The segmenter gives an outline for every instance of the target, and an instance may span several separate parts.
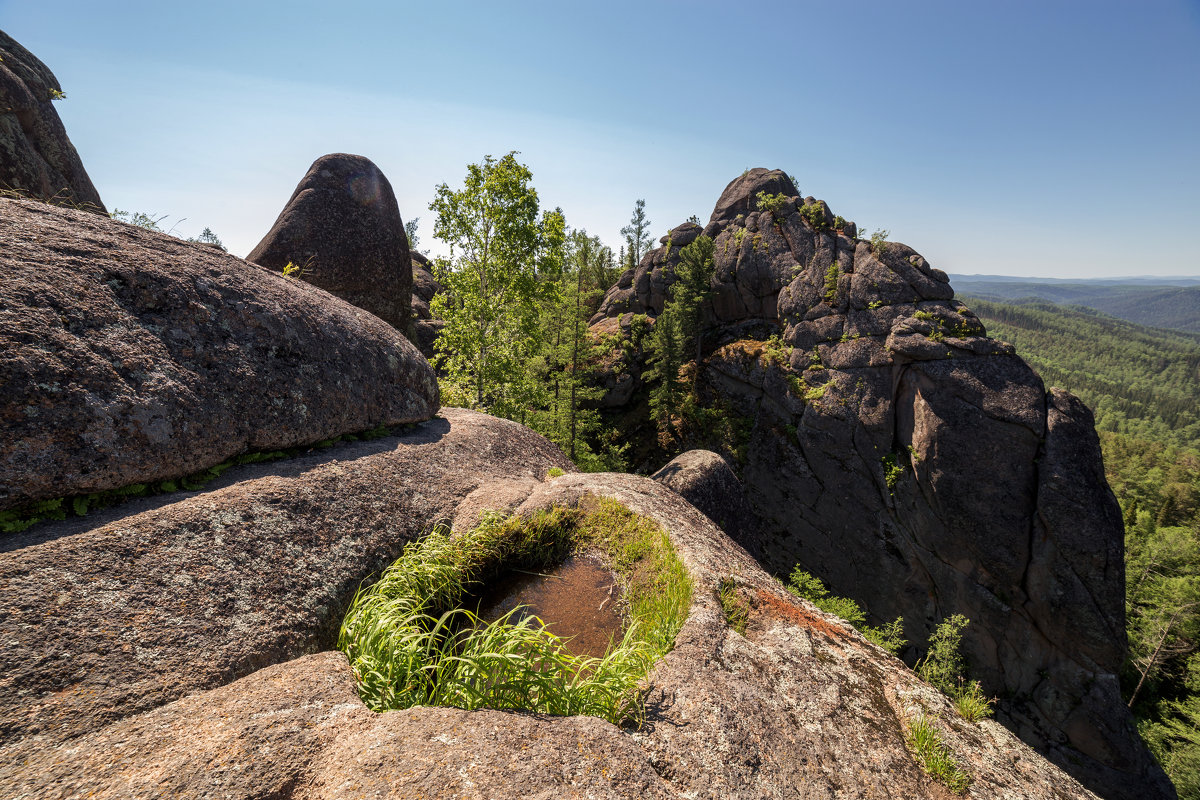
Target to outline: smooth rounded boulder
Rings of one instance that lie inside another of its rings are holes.
[[[66,97],[60,84],[48,67],[6,33],[0,30],[0,188],[37,198],[73,205],[102,214],[106,211],[53,105],[53,100]]]
[[[408,335],[411,331],[410,309],[412,288],[412,274],[409,244],[392,186],[374,163],[362,156],[341,153],[322,156],[314,162],[297,187],[269,232],[248,256],[247,260],[280,273],[290,264],[298,270],[293,274],[371,313]]]
[[[429,419],[440,407],[436,377],[427,362],[399,332],[375,317],[319,289],[212,249],[87,213],[29,200],[0,199],[0,428],[0,511],[28,503],[186,476],[247,451],[283,449],[374,428]]]

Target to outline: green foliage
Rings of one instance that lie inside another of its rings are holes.
[[[820,202],[801,206],[799,210],[801,217],[808,222],[813,229],[818,232],[827,230],[829,226],[824,205]]]
[[[904,475],[905,469],[904,465],[899,462],[897,454],[893,453],[889,453],[881,458],[883,469],[885,482],[890,492],[894,491],[896,485],[900,478]]]
[[[839,215],[835,215],[834,222],[834,228],[839,231],[843,231],[847,225],[847,221],[843,217]]]
[[[564,472],[561,468],[557,467],[550,467],[547,472],[547,476],[550,478],[554,478],[562,476]]]
[[[629,266],[635,266],[639,264],[642,258],[651,248],[653,244],[653,238],[650,232],[651,221],[645,215],[645,199],[638,199],[635,203],[635,207],[629,224],[621,229],[620,232],[625,241],[628,254]]]
[[[986,697],[979,682],[960,679],[959,685],[952,697],[955,707],[960,716],[971,722],[976,722],[992,716],[994,712],[994,700]]]
[[[65,100],[67,97],[66,93],[53,87],[49,87],[48,91],[49,93],[49,98],[54,101]]]
[[[833,305],[836,300],[838,289],[838,283],[840,272],[840,263],[835,260],[827,269],[825,273],[824,284],[824,291],[823,296],[826,303]]]
[[[918,675],[952,699],[959,714],[969,721],[977,721],[992,716],[994,700],[986,697],[978,681],[968,680],[965,676],[965,667],[961,654],[962,631],[969,625],[969,620],[961,614],[955,614],[942,621],[935,629],[929,640],[926,657],[917,662],[915,669]]]
[[[763,343],[763,360],[767,365],[780,366],[786,366],[789,362],[789,358],[792,348],[785,344],[780,334],[774,334],[768,340]]]
[[[169,216],[167,215],[155,216],[154,214],[142,212],[129,212],[118,209],[114,209],[110,214],[110,218],[141,228],[157,232],[164,232],[159,224]]]
[[[726,620],[730,627],[738,633],[744,635],[749,621],[750,606],[741,596],[737,588],[736,580],[732,577],[721,578],[718,590],[718,595]]]
[[[874,627],[867,624],[866,614],[856,602],[849,598],[831,595],[823,582],[797,565],[789,577],[787,588],[794,594],[807,600],[820,609],[843,619],[861,632],[866,638],[894,655],[898,653],[907,644],[903,636],[903,621],[901,616],[891,622],[879,627]]]
[[[679,410],[686,395],[694,396],[696,368],[692,370],[693,381],[687,382],[680,371],[686,361],[692,358],[698,366],[702,350],[702,322],[703,304],[712,295],[711,281],[714,269],[712,240],[706,236],[700,236],[680,251],[680,261],[675,270],[676,281],[669,288],[669,298],[656,322],[647,346],[647,363],[649,367],[643,376],[655,383],[650,395],[650,411],[664,449],[672,449],[681,437]]]
[[[604,498],[581,509],[554,508],[528,518],[489,516],[474,530],[455,536],[440,530],[410,545],[374,586],[356,594],[339,633],[338,647],[348,656],[364,702],[376,712],[422,705],[526,710],[560,715],[589,714],[617,723],[640,721],[643,715],[640,683],[654,662],[671,649],[690,605],[691,582],[662,530],[652,522],[629,512],[617,503]],[[460,606],[471,586],[504,567],[548,564],[573,547],[598,547],[629,586],[626,635],[603,658],[575,657],[533,617],[512,625],[510,616],[488,625]]]
[[[756,196],[758,210],[771,213],[773,217],[778,217],[781,211],[789,204],[790,198],[781,193],[777,194],[770,194],[764,191],[759,191]]]
[[[916,672],[921,678],[951,697],[959,688],[959,680],[964,672],[964,665],[960,651],[962,632],[969,624],[969,620],[961,614],[955,614],[945,619],[936,627],[928,642],[927,656],[916,664]]]
[[[556,284],[541,278],[543,274],[557,276],[564,256],[565,222],[560,211],[546,212],[539,221],[539,197],[530,184],[531,172],[511,152],[499,159],[487,155],[482,162],[468,166],[463,188],[454,191],[443,182],[429,208],[437,214],[434,235],[449,246],[449,257],[434,260],[435,270],[446,291],[435,296],[430,309],[446,323],[435,345],[437,365],[446,373],[441,383],[444,402],[488,410],[497,415],[515,418],[532,403],[538,387],[526,379],[525,365],[541,343],[539,302],[555,295]]]
[[[970,299],[969,304],[994,337],[1010,342],[1048,384],[1075,392],[1095,413],[1097,429],[1200,451],[1200,335],[1148,328],[1099,314],[1091,310],[1043,303],[1009,304]]]
[[[1161,702],[1154,718],[1139,719],[1139,732],[1174,784],[1181,800],[1197,800],[1200,796],[1200,654],[1194,654],[1189,659],[1183,671],[1180,682],[1185,690],[1179,699],[1166,699]]]
[[[540,302],[540,344],[526,363],[525,382],[531,387],[528,396],[531,404],[517,418],[556,443],[584,471],[619,471],[623,466],[623,448],[606,439],[596,405],[604,390],[593,382],[598,365],[613,345],[589,336],[587,322],[598,306],[600,297],[615,278],[612,251],[584,230],[572,230],[566,238],[564,259],[556,275],[544,279],[556,283],[555,290]]]
[[[936,729],[922,712],[914,719],[905,721],[905,742],[924,772],[957,794],[964,794],[970,785],[972,778],[955,760]]]
[[[880,256],[886,248],[887,242],[890,232],[885,229],[878,229],[870,235],[871,250],[876,256]]]
[[[190,238],[186,241],[192,242],[206,244],[215,246],[221,250],[227,252],[227,249],[221,240],[209,227],[205,227],[197,237]]]

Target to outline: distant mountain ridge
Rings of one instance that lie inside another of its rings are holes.
[[[1183,277],[1173,278],[1143,277],[1069,280],[1059,279],[1032,279],[1000,276],[968,275],[950,275],[951,282],[957,293],[997,301],[1013,301],[1035,299],[1063,305],[1085,306],[1140,325],[1194,332],[1200,332],[1200,278]]]

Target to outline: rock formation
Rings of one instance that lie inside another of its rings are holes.
[[[430,304],[436,294],[442,291],[442,286],[432,274],[429,259],[422,254],[414,251],[411,255],[413,289],[411,303],[414,332],[412,341],[427,359],[434,358],[434,343],[445,323],[440,319],[434,318],[430,309]]]
[[[450,409],[400,436],[350,445],[282,464],[235,468],[222,485],[154,508],[148,499],[89,520],[30,529],[0,555],[4,676],[0,691],[0,794],[7,796],[128,798],[178,796],[337,798],[348,794],[397,797],[759,797],[946,798],[949,792],[922,771],[904,744],[904,727],[921,714],[938,729],[951,753],[971,775],[973,797],[1088,798],[1092,795],[997,724],[959,721],[944,697],[839,621],[790,596],[742,550],[678,495],[649,479],[626,475],[567,475],[544,482],[548,467],[571,468],[554,446],[520,426],[472,412]],[[520,481],[526,481],[520,513],[593,495],[612,497],[663,525],[695,584],[692,607],[674,648],[649,676],[647,721],[637,730],[593,718],[427,707],[375,715],[360,702],[344,655],[327,650],[349,597],[410,539],[498,485],[504,506]],[[730,575],[753,610],[744,636],[729,628],[716,595],[717,583]]]
[[[185,476],[248,450],[269,450],[311,443],[341,434],[429,418],[438,408],[437,382],[427,362],[397,331],[372,316],[316,288],[217,251],[101,217],[30,200],[0,199],[0,423],[0,511],[35,501]]]
[[[755,422],[744,448],[743,482],[752,505],[766,523],[756,555],[772,569],[785,574],[797,563],[826,581],[834,592],[856,598],[878,622],[903,615],[913,659],[938,621],[956,612],[972,619],[965,638],[970,666],[988,693],[1000,695],[1000,719],[1086,784],[1111,797],[1168,797],[1174,794],[1135,733],[1115,677],[1125,655],[1123,532],[1116,502],[1104,479],[1096,433],[1089,410],[1067,393],[1046,391],[1039,377],[1006,344],[989,339],[977,318],[954,297],[946,276],[905,244],[857,239],[855,225],[835,216],[822,201],[802,196],[782,172],[754,169],[728,185],[703,233],[715,240],[715,271],[700,384],[703,397]],[[703,232],[694,223],[676,227],[609,291],[592,325],[599,335],[632,328],[638,314],[660,314],[683,247]],[[639,381],[637,361],[610,369],[613,388],[629,398]]]
[[[270,230],[246,259],[280,273],[291,262],[301,278],[375,315],[407,335],[411,333],[410,310],[412,278],[408,240],[391,185],[375,164],[360,155],[330,154],[315,160]]]
[[[758,539],[762,524],[748,502],[743,486],[728,463],[719,454],[706,450],[690,450],[678,456],[650,477],[674,491],[703,513],[734,540],[752,552],[758,552],[763,548]]]
[[[64,96],[59,82],[43,63],[4,32],[0,30],[0,189],[9,189],[28,196],[79,207],[102,214],[106,212],[99,196],[80,160],[53,105],[53,100]]]

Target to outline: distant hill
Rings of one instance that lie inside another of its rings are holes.
[[[1008,301],[1034,298],[1058,304],[1084,306],[1142,325],[1200,333],[1200,278],[1132,278],[1081,280],[1031,279],[1000,276],[966,275],[950,275],[951,282],[957,293],[997,301]]]
[[[992,337],[1013,343],[1019,354],[1039,372],[1046,383],[1074,392],[1094,410],[1099,429],[1188,448],[1200,449],[1200,334],[1146,327],[1080,307],[1067,307],[1039,301],[1004,303],[968,296],[960,298],[982,319]]]

